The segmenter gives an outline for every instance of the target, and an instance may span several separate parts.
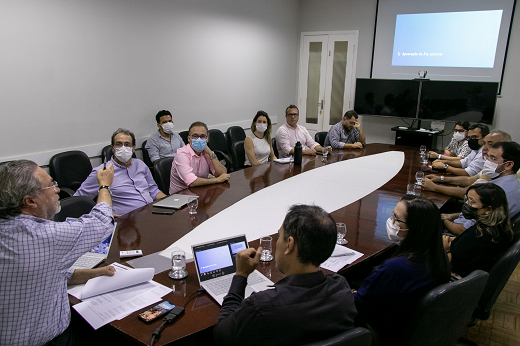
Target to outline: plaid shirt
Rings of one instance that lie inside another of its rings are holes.
[[[78,222],[65,222],[59,223],[24,214],[0,220],[0,345],[43,345],[62,333],[68,327],[70,320],[70,310],[66,287],[72,275],[67,269],[82,255],[97,245],[113,231],[113,219],[111,207],[105,203],[98,203],[90,213],[81,217]]]
[[[349,132],[345,133],[342,123],[342,120],[331,127],[326,137],[324,144],[325,147],[330,146],[333,148],[338,149],[344,148],[344,144],[353,144],[360,141],[359,139],[360,135],[359,131],[356,127],[351,128]]]

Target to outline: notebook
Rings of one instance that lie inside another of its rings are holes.
[[[189,198],[194,197],[199,197],[196,195],[188,195],[174,194],[153,204],[153,206],[158,207],[171,208],[175,209],[179,209],[181,208],[188,203]]]
[[[236,253],[248,248],[248,243],[244,234],[232,237],[196,245],[192,246],[193,255],[200,285],[221,305],[230,288],[233,277],[236,271],[236,264],[235,259]],[[249,275],[245,293],[245,298],[249,297],[252,293],[268,289],[274,283],[258,271],[256,270]]]
[[[72,270],[79,269],[92,269],[108,257],[108,255],[113,238],[117,223],[114,223],[113,231],[109,236],[98,245],[88,252],[77,259],[75,263],[71,267]],[[66,221],[74,221],[78,219],[67,218]]]

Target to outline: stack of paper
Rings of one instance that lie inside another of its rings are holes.
[[[327,269],[334,272],[337,272],[346,265],[352,263],[363,256],[363,254],[354,250],[347,248],[347,247],[336,244],[334,251],[330,257],[324,262],[319,266],[322,268]]]

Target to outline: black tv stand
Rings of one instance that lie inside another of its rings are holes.
[[[390,129],[396,132],[395,137],[395,145],[401,145],[419,147],[424,144],[429,149],[435,148],[437,143],[437,139],[438,135],[443,133],[443,130],[436,133],[433,133],[418,131],[418,129],[412,128],[400,128],[398,125]]]

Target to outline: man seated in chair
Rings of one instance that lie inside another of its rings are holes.
[[[324,144],[326,147],[330,146],[337,149],[350,148],[359,149],[363,148],[366,138],[358,121],[359,115],[353,110],[349,110],[344,115],[341,121],[331,127],[327,134]]]
[[[190,124],[188,140],[189,144],[178,150],[172,164],[171,172],[169,193],[173,194],[186,188],[220,183],[228,181],[230,177],[225,167],[221,164],[216,155],[207,145],[208,141],[208,129],[206,124],[198,121]],[[214,177],[209,177],[210,172]]]
[[[352,292],[345,278],[337,274],[325,275],[320,269],[320,264],[330,257],[335,247],[337,236],[336,224],[330,215],[319,206],[293,205],[289,210],[278,233],[275,256],[276,267],[286,276],[275,284],[273,288],[254,293],[245,300],[244,295],[248,277],[259,264],[262,248],[249,248],[236,254],[236,271],[229,292],[224,299],[220,314],[214,329],[214,338],[218,345],[299,345],[326,339],[348,330],[354,328],[354,319],[357,313]]]
[[[112,195],[113,211],[115,216],[122,215],[161,198],[167,196],[159,190],[153,178],[149,169],[143,161],[131,157],[135,150],[135,135],[128,130],[120,128],[113,133],[111,139],[111,143],[114,154],[110,161],[114,166],[114,181],[111,187],[110,191]],[[98,194],[99,188],[96,181],[96,175],[98,171],[104,169],[103,164],[93,169],[91,173],[76,192],[73,196],[87,196],[94,199]]]
[[[156,119],[158,130],[148,138],[145,148],[148,152],[151,163],[161,158],[168,157],[175,157],[177,150],[185,145],[185,144],[179,134],[173,132],[174,125],[170,111],[166,110],[161,110],[156,114]]]

